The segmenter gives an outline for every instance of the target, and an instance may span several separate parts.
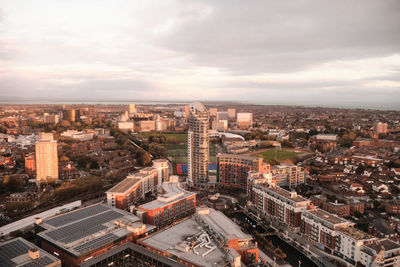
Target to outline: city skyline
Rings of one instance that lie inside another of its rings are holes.
[[[0,102],[68,100],[86,102],[116,101],[123,99],[161,101],[237,101],[259,104],[309,105],[390,109],[397,109],[400,92],[400,36],[398,12],[400,8],[398,1],[342,1],[326,2],[302,1],[277,3],[256,1],[251,6],[244,2],[210,1],[195,2],[177,1],[116,2],[72,1],[2,1],[0,11]]]

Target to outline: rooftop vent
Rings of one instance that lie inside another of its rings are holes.
[[[39,250],[35,248],[32,248],[28,250],[28,255],[30,259],[34,260],[40,258],[40,252]]]

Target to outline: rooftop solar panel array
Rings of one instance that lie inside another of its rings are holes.
[[[101,224],[103,224],[110,221],[124,216],[124,214],[118,212],[113,210],[109,210],[111,211],[105,212],[100,214],[66,226],[47,232],[46,235],[55,240],[61,242],[65,243],[69,243],[80,239],[98,232],[107,228]]]
[[[10,242],[0,246],[0,262],[1,266],[15,266],[15,263],[11,261],[11,259],[28,252],[28,251],[30,247],[26,245],[26,244],[19,240],[14,240],[16,241]]]
[[[57,227],[76,221],[82,218],[88,217],[105,211],[109,209],[106,206],[102,205],[97,205],[90,207],[86,208],[73,212],[55,217],[44,221],[46,223],[52,226]]]
[[[20,267],[43,267],[48,265],[54,262],[53,260],[46,256],[45,257],[41,257],[38,259],[32,261],[21,266]]]
[[[119,237],[115,235],[110,233],[92,240],[88,242],[75,247],[74,249],[80,253],[93,250],[103,245],[113,241],[117,239]]]

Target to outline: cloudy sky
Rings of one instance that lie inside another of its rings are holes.
[[[0,101],[5,102],[11,99],[63,99],[84,101],[141,100],[216,100],[243,101],[268,104],[330,105],[400,106],[400,0],[390,0],[281,1],[205,0],[198,1],[180,0],[145,1],[95,0],[0,0]]]

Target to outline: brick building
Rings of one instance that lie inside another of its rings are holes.
[[[247,179],[249,171],[253,171],[261,173],[270,173],[270,165],[263,163],[263,158],[249,156],[228,154],[217,154],[217,182],[219,185],[235,187],[243,189],[247,189]]]
[[[196,193],[191,192],[187,191],[180,187],[178,182],[163,182],[161,189],[161,193],[159,193],[157,199],[139,206],[138,207],[137,215],[146,223],[158,226],[163,225],[169,223],[177,219],[188,215],[195,212],[196,204]]]

